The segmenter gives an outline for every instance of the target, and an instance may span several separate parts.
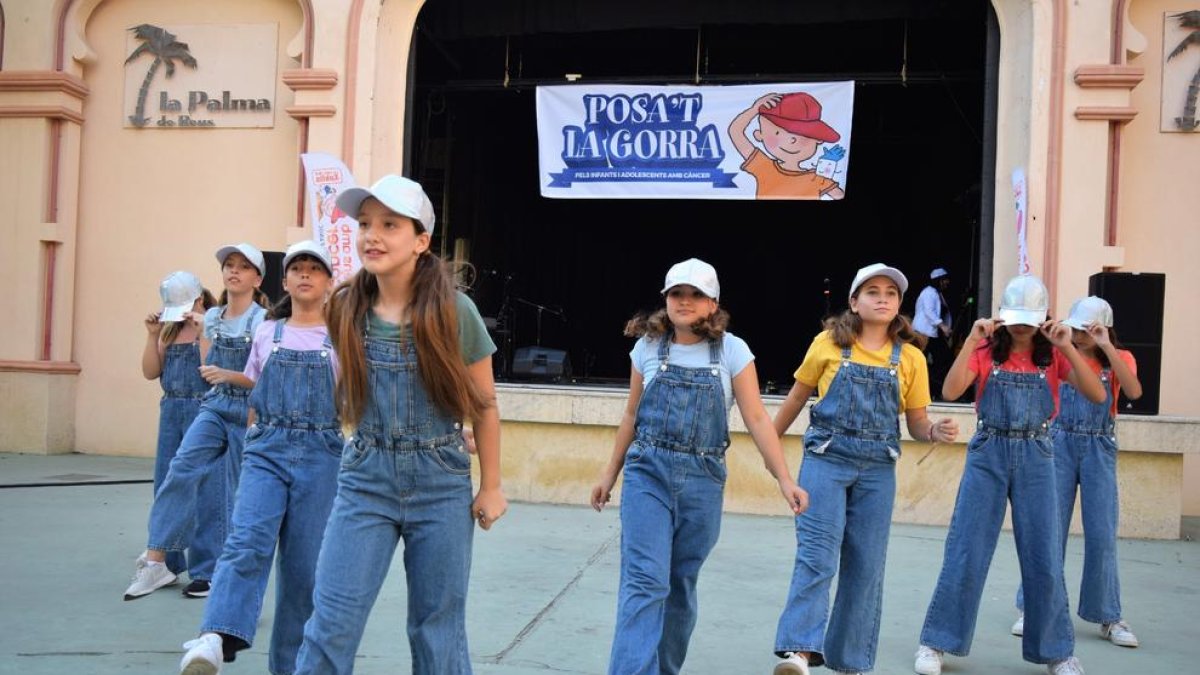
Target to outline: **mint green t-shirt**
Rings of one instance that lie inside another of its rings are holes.
[[[456,307],[460,352],[467,366],[473,364],[497,351],[497,347],[489,335],[477,308],[471,299],[461,292],[456,292]],[[398,342],[408,339],[411,334],[411,324],[400,325],[381,320],[372,312],[368,312],[369,330],[370,335],[386,341]]]

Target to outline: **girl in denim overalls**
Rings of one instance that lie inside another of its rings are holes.
[[[202,316],[195,312],[188,316],[201,326],[202,346],[208,342],[206,364],[199,368],[200,375],[211,387],[203,398],[198,415],[185,434],[163,482],[156,494],[150,513],[148,547],[137,559],[133,581],[125,592],[125,600],[137,599],[175,581],[175,575],[165,565],[167,552],[186,550],[193,538],[213,536],[223,544],[232,512],[247,420],[247,399],[252,383],[242,375],[255,330],[265,315],[266,296],[258,289],[262,281],[263,261],[260,251],[246,243],[222,247],[215,256],[221,262],[224,287],[219,306],[211,308]],[[215,511],[201,513],[200,508],[210,500],[198,501],[199,484],[208,475],[207,489],[219,495],[213,499]],[[189,597],[206,597],[209,591],[209,580],[194,578],[183,593]]]
[[[1120,347],[1113,330],[1113,314],[1111,306],[1101,298],[1093,296],[1076,301],[1064,323],[1073,329],[1073,341],[1091,370],[1099,373],[1106,390],[1106,400],[1099,404],[1089,401],[1070,386],[1060,385],[1060,411],[1051,428],[1053,441],[1064,559],[1066,542],[1078,487],[1084,533],[1084,561],[1078,606],[1078,615],[1086,621],[1099,624],[1102,637],[1119,646],[1138,647],[1138,640],[1122,617],[1116,548],[1119,503],[1116,477],[1117,453],[1115,418],[1117,399],[1122,390],[1130,401],[1140,398],[1142,391],[1133,354]],[[1023,614],[1012,627],[1013,635],[1024,635]],[[1023,589],[1018,588],[1017,608],[1024,610]]]
[[[925,411],[930,401],[926,360],[919,349],[909,343],[915,335],[907,319],[898,313],[908,281],[901,271],[878,262],[858,270],[850,289],[848,310],[825,323],[827,330],[815,337],[796,375],[796,381],[775,418],[775,431],[782,436],[799,415],[814,390],[820,395],[810,414],[799,481],[813,498],[813,508],[796,518],[797,553],[787,603],[778,623],[774,652],[782,658],[774,670],[776,675],[807,674],[811,665],[822,665],[839,672],[867,672],[874,668],[881,613],[885,561],[895,493],[895,466],[900,454],[899,416],[904,413],[910,436],[921,441],[952,441],[957,435],[957,424],[952,419],[931,420]],[[831,610],[828,591],[836,574],[839,589]]]
[[[305,623],[311,612],[314,574],[324,528],[336,490],[336,475],[343,442],[334,400],[337,362],[323,317],[324,301],[332,287],[332,269],[325,249],[311,240],[291,245],[283,259],[285,297],[271,309],[270,319],[259,326],[244,374],[256,383],[248,401],[254,420],[247,433],[242,470],[232,522],[205,610],[199,638],[189,642],[180,668],[185,675],[213,675],[225,660],[232,661],[237,651],[252,646],[273,557],[277,559],[276,603],[269,656],[270,673],[292,674]]]
[[[610,656],[609,674],[679,674],[697,616],[696,584],[699,570],[718,539],[726,469],[724,455],[729,444],[727,414],[736,399],[747,428],[790,508],[798,514],[807,506],[807,494],[792,480],[777,437],[761,401],[753,357],[744,341],[725,331],[729,314],[718,308],[719,286],[714,267],[694,258],[671,267],[662,291],[666,298],[666,308],[649,317],[634,318],[625,333],[640,338],[633,351],[629,401],[618,428],[614,451],[591,495],[591,505],[599,512],[607,502],[623,465],[625,474],[621,500],[621,575],[615,633]]]
[[[167,276],[159,286],[164,305],[161,311],[150,314],[145,321],[148,334],[142,358],[142,373],[147,380],[159,379],[162,390],[153,486],[156,493],[166,476],[170,461],[175,455],[185,432],[199,412],[202,396],[210,388],[198,371],[207,353],[201,348],[201,332],[197,323],[188,316],[193,313],[202,314],[216,304],[216,300],[193,274],[178,270]],[[201,531],[192,541],[186,557],[179,551],[169,552],[166,561],[167,569],[176,576],[186,569],[192,579],[211,579],[222,543],[217,537],[219,530]],[[206,475],[201,481],[198,492],[201,503],[196,512],[208,512],[216,509],[220,501],[211,501],[221,496],[221,489],[210,489]],[[215,480],[224,479],[221,471]]]
[[[976,380],[978,424],[970,443],[945,546],[943,566],[927,613],[914,668],[921,675],[940,675],[944,651],[963,657],[969,653],[986,576],[1009,502],[1012,507],[1012,523],[1023,586],[1027,590],[1023,658],[1033,663],[1046,664],[1051,675],[1078,675],[1083,671],[1074,655],[1074,640],[1063,574],[1059,509],[1050,426],[1057,410],[1059,385],[1064,381],[1094,402],[1105,401],[1105,388],[1072,344],[1070,327],[1046,320],[1050,295],[1038,278],[1026,275],[1011,280],[1004,291],[998,319],[978,319],[947,375],[943,389],[945,400],[955,400]]]
[[[343,423],[355,430],[342,455],[337,492],[318,558],[313,608],[297,660],[296,673],[342,674],[353,671],[356,649],[398,543],[403,539],[408,603],[408,632],[413,672],[422,675],[464,675],[472,672],[464,621],[474,521],[487,530],[506,512],[507,504],[499,483],[499,418],[494,399],[491,358],[495,348],[472,301],[455,291],[446,265],[428,250],[435,219],[431,203],[418,183],[393,175],[382,178],[369,189],[353,188],[338,195],[337,207],[359,219],[357,249],[364,268],[334,292],[326,314],[342,370],[336,394]],[[471,419],[479,454],[481,487],[472,500],[471,462],[462,432],[462,420]]]

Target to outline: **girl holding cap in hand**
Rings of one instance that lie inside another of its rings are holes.
[[[650,316],[637,316],[627,324],[625,334],[639,338],[630,355],[633,363],[628,402],[620,422],[612,455],[591,493],[591,505],[599,512],[607,502],[622,466],[625,473],[621,502],[621,575],[616,624],[609,665],[610,674],[680,672],[697,615],[696,584],[700,569],[718,539],[726,471],[724,455],[729,443],[727,414],[735,400],[747,427],[792,513],[803,513],[809,497],[791,478],[779,441],[761,401],[753,355],[744,341],[725,330],[730,316],[718,305],[719,283],[713,266],[693,258],[671,267],[662,290],[667,306]]]
[[[1121,347],[1113,328],[1113,310],[1103,298],[1092,296],[1075,301],[1064,324],[1072,329],[1073,341],[1091,371],[1098,373],[1106,391],[1106,401],[1095,403],[1081,396],[1072,386],[1060,385],[1060,411],[1051,428],[1064,559],[1066,540],[1078,487],[1084,533],[1084,560],[1078,607],[1078,615],[1086,621],[1099,624],[1102,637],[1119,646],[1138,647],[1138,640],[1122,617],[1116,548],[1119,502],[1116,472],[1117,454],[1115,423],[1118,397],[1123,387],[1127,398],[1134,401],[1143,394],[1133,355]],[[1024,619],[1022,615],[1013,626],[1013,634],[1020,636],[1024,631]],[[1017,608],[1024,610],[1023,592],[1018,589]]]
[[[1093,403],[1104,402],[1106,393],[1101,381],[1072,344],[1070,327],[1046,319],[1050,296],[1041,281],[1030,274],[1013,278],[1005,287],[998,318],[977,320],[946,377],[943,393],[947,400],[956,400],[972,383],[976,383],[977,431],[969,442],[955,506],[945,545],[943,565],[926,616],[913,669],[921,675],[940,675],[944,652],[966,657],[969,652],[986,577],[1005,515],[1006,502],[1011,503],[1013,530],[1026,601],[1022,657],[1031,663],[1046,664],[1051,675],[1080,675],[1083,671],[1074,655],[1074,638],[1065,589],[1059,501],[1055,487],[1054,444],[1050,437],[1050,425],[1058,411],[1060,384],[1065,382]]]
[[[355,430],[342,455],[337,492],[318,559],[312,611],[297,660],[296,673],[342,674],[353,671],[358,644],[398,543],[403,539],[408,605],[408,636],[415,675],[460,675],[472,673],[464,620],[474,522],[489,530],[508,508],[500,483],[500,427],[490,361],[495,348],[472,301],[454,288],[447,265],[429,250],[434,224],[434,208],[418,183],[390,174],[368,188],[352,188],[338,195],[337,207],[359,219],[357,246],[363,268],[334,292],[325,313],[342,370],[336,397],[343,424]],[[471,461],[462,433],[462,420],[472,420],[480,465],[481,487],[472,499]]]
[[[220,671],[223,661],[232,661],[236,652],[252,646],[273,557],[277,562],[276,601],[268,667],[271,673],[293,673],[304,625],[311,612],[315,567],[325,525],[336,492],[337,474],[343,441],[334,397],[337,363],[323,315],[325,300],[332,288],[332,270],[327,251],[314,241],[304,241],[290,246],[283,259],[285,296],[270,310],[269,319],[258,326],[243,376],[255,385],[248,401],[253,422],[246,435],[244,457],[230,533],[225,542],[202,621],[200,638],[188,642],[180,671],[187,675],[211,675]]]
[[[162,390],[153,486],[156,493],[166,476],[170,461],[175,455],[185,432],[198,414],[202,397],[209,387],[198,371],[206,356],[206,348],[202,350],[200,328],[188,314],[202,313],[216,304],[216,300],[195,275],[185,271],[176,271],[166,277],[159,286],[164,308],[148,316],[145,321],[147,339],[142,357],[142,373],[147,380],[159,379]],[[201,532],[191,543],[186,559],[181,551],[170,552],[165,561],[169,571],[176,575],[187,569],[192,579],[211,579],[222,543],[218,537],[219,531],[214,529]],[[214,497],[221,497],[221,490],[209,490],[206,476],[200,481],[199,498],[202,502],[197,512],[215,512],[221,505],[220,501],[209,503]]]
[[[849,293],[849,309],[826,322],[824,331],[814,338],[795,376],[796,381],[774,420],[775,433],[782,435],[793,423],[815,390],[818,394],[803,441],[804,457],[798,482],[812,495],[814,508],[796,518],[797,555],[787,602],[778,624],[774,653],[781,657],[774,674],[807,674],[811,665],[822,665],[839,672],[867,672],[874,668],[880,622],[885,561],[895,492],[895,467],[901,448],[899,417],[903,412],[910,435],[917,441],[950,442],[957,438],[958,426],[952,419],[931,420],[925,411],[930,402],[926,359],[912,343],[914,334],[908,319],[898,313],[908,279],[897,269],[878,263],[858,269]],[[828,592],[835,574],[839,577],[837,594],[831,611]]]
[[[160,487],[156,492],[149,519],[148,548],[137,558],[133,580],[123,596],[125,600],[137,599],[177,580],[165,563],[167,552],[185,550],[193,538],[215,537],[214,541],[225,541],[242,454],[248,412],[246,401],[250,386],[241,373],[249,354],[254,331],[264,318],[266,297],[259,288],[263,273],[263,256],[257,248],[245,243],[220,248],[215,255],[221,264],[224,287],[218,307],[211,308],[203,315],[195,311],[187,315],[201,332],[201,349],[206,351],[205,365],[199,367],[200,376],[212,387],[204,396],[197,417],[189,427]],[[216,492],[214,512],[199,512],[198,491],[202,478],[209,475],[207,491]],[[209,579],[193,579],[183,593],[189,597],[207,597],[210,587]]]

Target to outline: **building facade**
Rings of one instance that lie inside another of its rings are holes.
[[[157,283],[171,269],[192,269],[212,288],[220,281],[212,251],[227,242],[250,241],[272,251],[311,236],[299,154],[316,150],[340,157],[363,184],[389,172],[404,172],[412,125],[413,46],[422,9],[440,0],[0,0],[0,177],[0,227],[7,245],[0,252],[6,330],[0,332],[0,451],[152,455],[158,390],[138,373],[144,316],[158,307]],[[996,298],[1017,267],[1011,175],[1022,168],[1028,179],[1028,248],[1033,271],[1048,283],[1056,316],[1088,291],[1088,276],[1107,270],[1165,274],[1159,415],[1122,420],[1122,481],[1125,534],[1177,537],[1179,514],[1200,515],[1200,352],[1192,348],[1200,323],[1188,294],[1200,284],[1200,189],[1200,131],[1181,130],[1194,122],[1200,46],[1168,58],[1173,46],[1200,28],[1200,4],[1154,0],[1070,3],[1063,0],[992,0],[991,8],[999,34],[994,93],[993,194],[986,297]],[[501,386],[509,492],[517,498],[580,502],[609,448],[620,410],[611,393],[578,389]],[[963,445],[930,449],[911,441],[902,465],[898,520],[946,523],[954,499],[924,496],[961,464]],[[770,484],[755,477],[731,479],[729,508],[773,513]],[[743,432],[734,442],[733,475],[752,475],[755,463]],[[970,435],[974,421],[969,409],[948,407]],[[154,46],[172,26],[191,31]],[[794,466],[799,444],[788,442]]]

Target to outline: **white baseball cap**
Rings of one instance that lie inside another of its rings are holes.
[[[1049,306],[1049,294],[1043,282],[1035,276],[1026,274],[1015,277],[1009,281],[1003,293],[999,310],[999,316],[1007,325],[1017,325],[1040,326],[1046,319]]]
[[[326,247],[312,240],[304,240],[293,244],[287,250],[282,261],[282,271],[285,276],[290,262],[297,257],[303,255],[307,255],[312,257],[319,261],[325,268],[328,273],[333,276],[332,266],[330,260],[328,251]]]
[[[884,276],[894,281],[899,289],[901,296],[907,291],[908,281],[905,275],[899,270],[881,263],[875,263],[859,269],[855,276],[848,295],[848,300],[853,298],[855,293],[861,285],[871,278],[878,276]]]
[[[672,266],[666,275],[664,285],[660,293],[666,294],[672,287],[679,285],[690,285],[698,289],[707,296],[715,300],[719,299],[720,287],[716,271],[713,266],[694,257]]]
[[[1113,327],[1113,311],[1111,306],[1105,299],[1095,296],[1089,296],[1078,300],[1072,304],[1068,318],[1062,322],[1074,329],[1086,330],[1089,325],[1096,324],[1106,327]]]
[[[434,230],[435,218],[432,204],[420,184],[407,178],[391,174],[378,179],[370,188],[354,187],[343,191],[336,197],[336,204],[341,210],[352,217],[357,218],[363,202],[372,196],[393,212],[420,222],[426,232],[432,235]]]
[[[261,277],[265,275],[264,257],[260,250],[245,242],[237,244],[224,246],[217,250],[216,257],[220,264],[224,265],[226,259],[233,253],[241,253],[258,271]]]
[[[185,314],[192,310],[196,299],[203,294],[203,286],[199,279],[188,271],[175,271],[164,278],[160,285],[160,295],[163,302],[163,307],[159,319],[163,322],[176,322],[182,320]]]
[[[936,280],[940,278],[945,277],[949,274],[947,270],[939,267],[934,269],[930,274],[930,280]]]

